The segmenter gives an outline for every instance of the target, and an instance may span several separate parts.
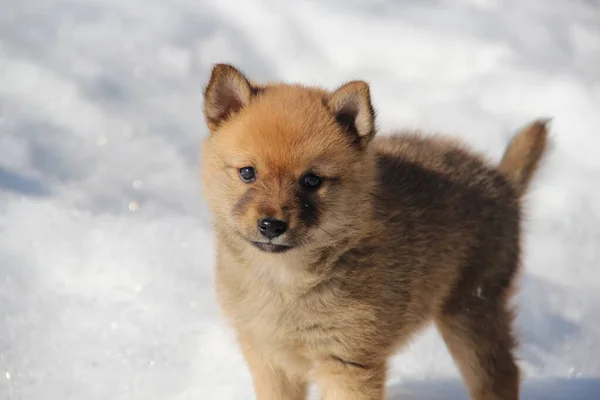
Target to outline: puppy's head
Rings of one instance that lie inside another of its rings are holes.
[[[254,85],[239,71],[232,66],[220,64],[214,67],[205,92],[204,114],[210,133],[203,146],[202,169],[205,195],[222,233],[235,236],[248,245],[264,252],[280,253],[295,249],[310,250],[320,246],[333,245],[356,231],[368,212],[368,198],[373,178],[373,160],[367,145],[375,133],[374,112],[371,104],[368,84],[360,81],[349,82],[332,92],[298,85],[276,84],[261,86]]]

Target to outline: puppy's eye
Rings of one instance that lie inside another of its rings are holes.
[[[314,174],[308,174],[304,175],[301,180],[301,184],[304,188],[313,190],[318,188],[321,186],[322,182],[322,178]]]
[[[239,175],[242,181],[246,183],[251,183],[255,181],[256,179],[256,172],[254,168],[250,167],[244,167],[239,169]]]

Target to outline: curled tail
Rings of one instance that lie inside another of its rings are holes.
[[[540,119],[531,123],[525,127],[513,137],[506,150],[499,165],[499,169],[513,185],[519,196],[523,195],[526,191],[532,178],[547,147],[547,139],[548,133],[547,126],[549,119],[544,120]]]

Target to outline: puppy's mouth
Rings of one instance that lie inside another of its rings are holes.
[[[250,241],[251,244],[260,250],[264,252],[275,253],[283,253],[293,248],[293,246],[283,245],[279,244],[269,243]]]

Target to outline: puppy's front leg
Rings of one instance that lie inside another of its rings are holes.
[[[384,362],[373,365],[362,365],[357,363],[345,361],[335,357],[320,364],[316,370],[316,376],[322,395],[322,400],[383,400],[385,397],[386,363]]]
[[[307,382],[299,377],[289,376],[286,372],[266,358],[261,352],[248,341],[242,339],[240,341],[244,357],[252,375],[254,391],[257,400],[307,400]]]

